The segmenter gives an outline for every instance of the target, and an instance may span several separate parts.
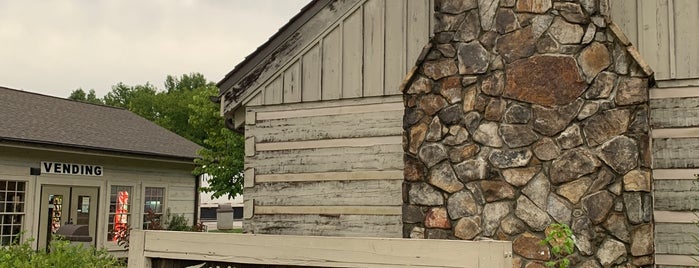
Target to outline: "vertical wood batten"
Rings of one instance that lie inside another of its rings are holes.
[[[322,41],[322,91],[321,89],[322,96],[322,100],[326,100],[339,99],[342,87],[341,82],[341,76],[342,67],[341,63],[342,55],[342,43],[341,34],[342,23],[328,33]]]
[[[301,101],[301,66],[300,60],[296,60],[289,68],[284,71],[283,80],[283,103],[295,103]]]
[[[675,25],[675,36],[676,64],[677,78],[694,78],[699,77],[699,47],[696,46],[699,42],[699,36],[697,27],[699,24],[699,1],[693,0],[674,0],[675,17],[680,19]]]
[[[384,35],[385,37],[384,13],[385,1],[381,0],[370,0],[365,3],[364,9],[364,47],[363,74],[364,78],[363,89],[363,96],[376,96],[383,95],[384,77]]]
[[[301,89],[302,93],[302,101],[316,101],[321,99],[321,53],[322,41],[318,41],[302,58],[302,85]]]
[[[385,27],[386,27],[385,42],[385,51],[384,55],[385,59],[385,85],[384,94],[399,94],[399,86],[406,72],[405,54],[407,50],[405,42],[405,26],[404,21],[406,17],[405,12],[405,6],[408,1],[398,0],[386,0]]]
[[[430,30],[429,27],[429,20],[427,14],[430,6],[428,2],[430,0],[411,0],[413,1],[406,1],[408,9],[406,29],[407,35],[407,59],[404,71],[408,70],[414,66],[418,57],[428,40]]]
[[[347,17],[343,23],[342,40],[342,74],[340,78],[342,82],[341,98],[353,98],[362,96],[362,84],[363,80],[362,73],[363,49],[363,29],[362,25],[363,9],[360,7],[354,11],[351,15]]]

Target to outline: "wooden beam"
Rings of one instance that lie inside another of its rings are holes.
[[[256,151],[255,149],[256,147],[255,142],[255,138],[254,136],[250,136],[245,139],[245,149],[244,147],[245,152],[245,156],[254,156]]]
[[[253,168],[248,168],[250,169],[246,169],[244,173],[244,187],[247,188],[254,187],[256,181],[255,174],[255,169]]]
[[[290,174],[259,174],[255,179],[256,183],[277,182],[298,182],[321,181],[334,181],[357,180],[403,180],[403,170],[384,170],[382,171],[361,171],[339,172],[300,173]]]
[[[336,215],[348,214],[359,215],[402,215],[402,208],[399,206],[256,206],[255,210],[255,214],[313,214]]]
[[[246,114],[245,120],[245,124],[250,125],[255,125],[257,119],[256,118],[256,112],[254,111],[247,111]]]
[[[257,119],[261,121],[268,120],[290,118],[309,117],[350,114],[373,113],[404,110],[403,102],[395,102],[393,103],[386,103],[362,105],[336,107],[318,108],[280,111],[259,112]]]
[[[696,260],[699,259],[699,255],[681,255],[659,254],[655,254],[655,264],[658,265],[686,266],[694,267],[699,266],[699,261]]]
[[[146,268],[150,268],[152,264],[150,258],[143,255],[145,248],[146,233],[142,230],[134,229],[130,231],[129,238],[129,249],[128,258],[128,267],[133,268],[140,267]]]
[[[402,136],[387,136],[385,137],[350,138],[342,139],[312,140],[308,141],[283,142],[267,143],[259,143],[254,145],[255,151],[267,151],[290,150],[300,149],[323,148],[352,147],[366,147],[378,145],[402,144]],[[246,140],[246,149],[248,144]]]
[[[379,267],[383,268],[414,267],[457,267],[480,268],[512,268],[512,242],[506,241],[427,240],[423,239],[377,238],[337,237],[327,237],[280,235],[230,234],[212,233],[153,231],[146,231],[147,237],[144,250],[133,254],[154,258],[180,259],[266,265],[291,265],[309,267]],[[138,267],[130,264],[129,267]]]
[[[690,138],[699,137],[699,127],[689,127],[685,128],[671,128],[653,129],[651,132],[652,138]]]
[[[244,202],[244,219],[251,219],[254,215],[255,210],[254,209],[254,199],[245,199]]]
[[[695,86],[689,86],[691,87],[668,88],[658,88],[649,90],[650,95],[650,99],[678,98],[682,98],[699,97],[699,87]],[[696,83],[699,83],[698,79]]]
[[[699,221],[699,216],[693,212],[677,211],[654,211],[654,216],[655,222],[674,223],[694,223]]]
[[[652,171],[654,180],[695,180],[697,179],[696,175],[699,174],[699,169],[655,169]]]

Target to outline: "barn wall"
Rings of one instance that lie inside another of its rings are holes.
[[[400,96],[328,101],[314,103],[247,107],[245,174],[245,212],[244,228],[247,233],[343,236],[401,237],[402,231],[401,217],[403,165],[401,141],[403,106]]]

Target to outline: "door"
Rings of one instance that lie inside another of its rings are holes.
[[[98,204],[98,187],[78,187],[66,186],[44,185],[42,188],[41,209],[38,242],[39,249],[45,249],[50,241],[52,235],[56,233],[60,227],[66,224],[87,225],[89,230],[89,234],[92,240],[89,244],[96,245],[96,235]]]

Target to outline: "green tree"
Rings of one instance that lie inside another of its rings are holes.
[[[90,89],[88,93],[87,93],[81,88],[75,89],[77,90],[72,91],[68,99],[85,102],[97,104],[103,104],[103,101],[99,98],[97,97],[94,89]]]

